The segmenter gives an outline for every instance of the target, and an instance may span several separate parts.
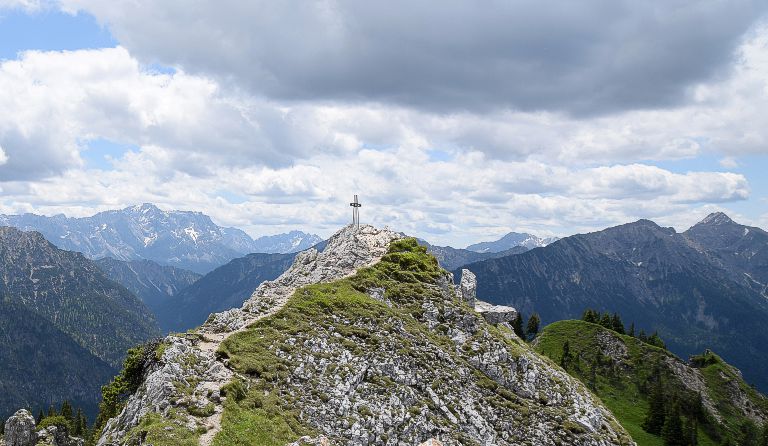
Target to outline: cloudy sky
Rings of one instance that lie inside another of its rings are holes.
[[[0,212],[81,215],[151,201],[165,209],[203,210],[219,224],[240,227],[257,236],[297,228],[327,236],[350,218],[348,203],[355,192],[362,196],[362,221],[392,227],[440,243],[462,246],[514,230],[546,235],[568,235],[644,218],[683,230],[713,210],[724,210],[741,222],[768,228],[768,2],[739,0],[454,1],[212,1],[0,0]]]

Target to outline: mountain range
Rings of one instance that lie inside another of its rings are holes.
[[[81,252],[91,259],[110,257],[120,260],[151,260],[164,265],[174,266],[204,274],[234,259],[253,252],[294,252],[316,244],[320,240],[318,236],[295,231],[285,234],[264,237],[254,240],[242,230],[218,226],[207,216],[199,212],[179,211],[165,211],[152,204],[147,204],[102,212],[90,217],[72,218],[60,215],[50,217],[32,214],[14,215],[0,215],[0,225],[11,226],[27,231],[32,230],[40,232],[50,241],[62,249]]]
[[[438,261],[442,267],[448,270],[453,270],[465,265],[483,260],[517,254],[528,251],[529,248],[522,246],[515,246],[499,252],[491,251],[482,252],[472,251],[468,249],[455,248],[448,246],[441,246],[433,245],[423,240],[419,240],[420,244],[426,247],[429,253],[433,255]]]
[[[122,286],[109,279],[95,263],[81,254],[58,249],[37,232],[24,232],[8,227],[0,227],[0,337],[0,388],[0,414],[22,406],[41,408],[68,398],[95,414],[101,384],[117,370],[128,348],[159,335],[155,319],[139,299]]]
[[[768,388],[768,377],[764,372],[768,364],[768,334],[764,327],[768,317],[768,301],[765,296],[768,238],[762,229],[740,225],[721,213],[711,215],[684,233],[661,227],[649,220],[642,220],[597,232],[566,237],[547,246],[516,255],[480,261],[466,266],[478,278],[478,297],[491,303],[514,306],[526,313],[538,312],[544,323],[578,317],[588,308],[619,313],[626,320],[631,320],[647,332],[658,331],[672,351],[684,356],[699,353],[707,348],[713,349],[741,370],[748,381],[763,389]]]
[[[545,246],[557,240],[557,237],[553,237],[543,238],[526,233],[522,233],[510,232],[498,240],[487,242],[482,242],[470,245],[465,249],[480,253],[500,253],[516,247],[523,247],[530,249]]]

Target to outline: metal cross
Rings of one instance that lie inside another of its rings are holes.
[[[356,226],[358,230],[359,228],[359,209],[362,205],[358,202],[358,195],[354,195],[354,200],[350,205],[353,209],[353,226]]]

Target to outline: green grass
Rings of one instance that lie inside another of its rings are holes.
[[[213,446],[248,446],[252,445],[269,446],[283,446],[296,440],[304,435],[310,435],[314,433],[299,422],[295,413],[281,406],[280,402],[274,394],[263,395],[261,388],[253,391],[244,399],[240,401],[227,401],[222,421],[223,429],[214,439]]]
[[[218,354],[229,359],[229,365],[236,371],[252,378],[247,396],[243,397],[242,382],[236,386],[241,398],[237,401],[227,401],[221,431],[216,437],[214,445],[286,444],[313,430],[299,420],[294,402],[295,398],[280,385],[289,375],[292,365],[282,353],[293,353],[307,341],[321,337],[341,345],[355,355],[374,349],[396,336],[395,324],[414,336],[398,338],[401,351],[412,351],[413,342],[431,342],[454,349],[450,339],[428,330],[414,318],[422,313],[421,305],[425,299],[442,300],[434,284],[444,273],[434,258],[412,238],[392,242],[386,255],[374,266],[361,269],[352,277],[330,283],[310,285],[297,290],[282,309],[271,317],[259,320],[244,331],[228,338],[221,346]],[[396,305],[390,306],[369,296],[364,291],[380,287],[386,289],[386,298]],[[324,372],[343,375],[347,370],[333,366]],[[375,382],[385,388],[393,384],[383,378]],[[365,326],[375,326],[381,328],[374,333]],[[433,358],[418,358],[425,363]]]
[[[177,416],[175,412],[171,412],[168,417],[164,417],[156,413],[150,413],[143,418],[138,426],[134,427],[127,435],[128,440],[128,444],[137,444],[138,438],[145,438],[141,444],[151,444],[154,446],[198,446],[200,432],[194,432],[186,427],[182,416]]]
[[[536,350],[552,359],[556,363],[560,362],[565,341],[569,342],[571,352],[579,358],[574,366],[568,367],[568,372],[585,383],[589,383],[590,368],[597,357],[604,364],[610,361],[599,350],[598,335],[608,335],[620,340],[627,347],[627,356],[618,367],[600,366],[592,390],[614,414],[622,425],[640,446],[661,446],[664,442],[658,437],[650,434],[641,429],[648,408],[647,391],[644,385],[658,367],[670,392],[680,392],[683,386],[672,374],[664,363],[665,359],[680,360],[676,356],[665,350],[642,342],[632,337],[607,330],[599,325],[577,320],[557,321],[545,327],[535,343]],[[735,381],[759,404],[765,404],[754,389],[750,388],[717,355],[711,354],[714,358],[701,371],[707,384],[708,393],[714,401],[726,422],[726,426],[719,426],[713,420],[710,429],[721,435],[733,435],[740,423],[745,419],[728,400],[725,390],[726,381]],[[699,444],[703,446],[713,446],[721,444],[711,437],[701,425],[699,431]],[[724,380],[721,373],[728,377]]]

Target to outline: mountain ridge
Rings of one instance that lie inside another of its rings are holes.
[[[482,261],[465,266],[478,276],[478,297],[492,303],[513,306],[527,313],[538,312],[545,323],[577,317],[587,308],[616,312],[636,322],[647,331],[658,330],[674,352],[684,356],[700,352],[707,348],[721,352],[726,360],[741,369],[749,380],[764,389],[768,387],[768,380],[758,371],[768,364],[768,355],[763,349],[768,343],[768,336],[761,327],[768,314],[768,301],[720,262],[712,251],[704,249],[684,233],[678,233],[672,228],[664,228],[649,220],[634,222],[587,234],[580,234],[564,238],[547,246],[516,255]],[[722,222],[722,218],[713,218],[709,222]]]
[[[265,240],[257,244],[250,236],[240,229],[218,226],[205,213],[194,211],[165,211],[150,202],[117,210],[102,211],[90,217],[72,218],[61,214],[50,217],[33,214],[11,215],[0,215],[0,225],[13,226],[23,230],[35,230],[42,233],[49,241],[64,249],[81,252],[93,259],[112,257],[121,260],[152,260],[164,265],[174,266],[200,273],[206,273],[237,257],[254,252],[264,246]],[[309,234],[296,240],[298,234],[290,233],[290,235],[271,236],[272,246],[280,246],[280,237],[290,237],[289,245],[303,246],[319,237]]]
[[[128,348],[159,334],[153,317],[140,300],[123,287],[107,277],[96,264],[80,253],[58,249],[37,232],[25,232],[9,227],[0,227],[0,300],[4,311],[0,312],[0,332],[4,333],[0,354],[4,359],[0,374],[8,374],[0,379],[3,384],[15,388],[7,393],[39,408],[61,401],[53,401],[53,397],[64,396],[80,402],[93,414],[98,397],[98,390],[104,379],[112,375],[121,362]],[[14,410],[23,402],[16,401]]]

